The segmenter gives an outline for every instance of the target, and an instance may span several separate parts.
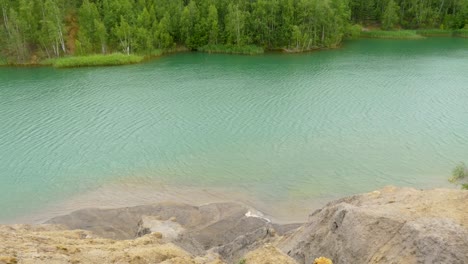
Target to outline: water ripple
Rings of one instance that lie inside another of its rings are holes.
[[[344,49],[293,56],[277,54],[251,57],[190,53],[167,57],[147,64],[116,68],[57,70],[47,68],[18,70],[7,68],[0,68],[0,207],[4,209],[0,221],[15,217],[58,200],[91,190],[110,182],[118,181],[145,186],[160,182],[204,188],[226,186],[252,193],[265,203],[299,202],[311,197],[317,200],[371,190],[389,184],[429,187],[446,184],[446,176],[455,162],[468,160],[467,60],[466,39],[430,39],[415,46],[415,42],[379,41],[364,40],[348,43]]]

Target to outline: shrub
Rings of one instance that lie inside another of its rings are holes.
[[[468,169],[464,163],[462,162],[461,161],[452,171],[452,175],[449,179],[449,183],[450,182],[454,184],[461,184],[462,189],[467,189],[468,191],[468,183],[461,183],[462,181],[466,181],[468,178]]]
[[[354,24],[356,25],[349,26],[347,32],[345,36],[348,39],[355,39],[360,37],[362,29],[362,26],[358,24]]]

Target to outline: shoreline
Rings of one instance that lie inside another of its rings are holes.
[[[305,222],[286,225],[271,222],[242,205],[231,203],[221,203],[198,206],[170,203],[106,210],[93,209],[83,210],[52,219],[46,225],[0,225],[0,262],[13,263],[101,263],[105,262],[146,263],[195,263],[199,264],[228,263],[277,263],[294,264],[343,262],[348,263],[466,263],[468,256],[464,249],[468,244],[468,212],[464,209],[468,191],[439,188],[426,190],[404,187],[387,186],[376,191],[354,195],[335,200],[312,213]]]
[[[299,54],[338,49],[342,47],[343,43],[334,47],[315,47],[310,49],[298,50],[293,50],[285,48],[265,49],[259,47],[257,48],[265,50],[260,53],[246,53],[217,50],[203,50],[203,46],[198,50],[192,51],[185,47],[178,47],[172,50],[162,51],[155,55],[145,55],[131,54],[127,55],[119,53],[104,54],[94,54],[79,56],[69,56],[52,59],[46,59],[32,63],[21,63],[17,64],[1,63],[0,67],[25,68],[50,67],[59,69],[68,68],[95,67],[107,67],[132,65],[145,63],[166,56],[189,52],[212,54],[223,54],[239,56],[254,56],[268,54]],[[427,38],[468,38],[468,30],[455,30],[429,30],[417,29],[415,30],[397,30],[393,31],[377,30],[362,31],[359,37],[343,40],[376,39],[399,40],[423,40]],[[116,54],[120,54],[126,56],[134,56],[142,58],[138,62],[120,63],[111,64],[81,65],[54,66],[55,61],[70,59],[72,60],[82,58],[86,59],[94,56],[106,59],[108,57]]]
[[[306,222],[311,213],[325,206],[330,202],[340,200],[346,197],[351,197],[360,193],[370,193],[375,189],[367,190],[356,193],[329,194],[316,196],[312,195],[303,198],[291,197],[282,198],[268,197],[260,197],[255,189],[245,189],[214,186],[209,187],[173,184],[169,184],[151,180],[140,182],[135,182],[131,180],[126,180],[107,183],[92,190],[59,199],[56,203],[46,205],[38,209],[1,222],[0,225],[21,224],[43,224],[53,218],[70,214],[83,209],[117,209],[166,203],[185,204],[191,206],[204,206],[219,203],[228,203],[237,204],[248,208],[263,218],[267,219],[274,223],[283,225]],[[448,188],[448,186],[434,186],[420,190],[431,190],[441,188]],[[387,188],[385,185],[378,188]]]
[[[236,203],[247,207],[260,214],[264,217],[278,224],[288,224],[306,221],[310,213],[320,208],[329,202],[350,195],[311,197],[300,199],[279,199],[274,201],[256,196],[253,190],[237,190],[224,187],[207,187],[172,185],[154,182],[148,183],[117,182],[104,185],[93,190],[66,198],[54,204],[50,204],[23,215],[4,221],[0,224],[41,224],[55,217],[69,214],[78,210],[91,208],[106,209],[113,209],[156,204],[163,203],[180,203],[195,206],[199,206],[216,203]]]

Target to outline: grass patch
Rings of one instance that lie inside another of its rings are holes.
[[[233,45],[205,45],[205,46],[198,48],[198,51],[210,53],[216,53],[235,54],[254,55],[259,54],[263,54],[264,52],[264,48],[253,45],[245,45],[241,46]]]
[[[160,49],[154,49],[156,50],[152,50],[147,56],[151,58],[153,57],[157,57],[161,56],[165,53],[164,50]]]
[[[371,38],[392,39],[420,39],[424,38],[423,36],[419,35],[416,31],[412,30],[387,31],[381,30],[372,30],[370,31],[362,31],[360,35],[361,37],[366,38]]]
[[[437,36],[446,37],[459,37],[468,38],[468,29],[449,30],[435,29],[428,29],[424,30],[417,30],[417,33],[424,36],[437,37]]]
[[[58,68],[81,67],[106,66],[113,66],[133,64],[141,62],[144,58],[143,56],[133,55],[127,55],[119,53],[115,53],[108,55],[99,55],[79,56],[59,58],[52,61],[45,61]]]
[[[159,57],[168,54],[172,54],[174,53],[185,52],[189,50],[186,47],[182,46],[177,46],[177,47],[162,49],[155,49],[145,56],[148,58],[150,58]]]
[[[452,30],[436,29],[425,29],[421,30],[417,30],[416,33],[423,36],[432,37],[448,37],[453,36],[453,32]]]
[[[468,38],[468,29],[451,30],[437,29],[423,29],[419,30],[407,30],[391,31],[377,30],[363,31],[360,33],[360,37],[367,38],[396,39],[420,39],[426,37],[461,37]]]
[[[466,27],[465,29],[461,29],[455,30],[453,32],[453,36],[459,37],[468,38],[468,30]]]

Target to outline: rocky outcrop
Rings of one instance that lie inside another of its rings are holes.
[[[423,191],[409,188],[388,187],[379,191],[345,198],[332,202],[311,214],[306,224],[277,225],[272,223],[258,212],[242,205],[229,203],[211,204],[197,207],[181,204],[162,204],[109,210],[91,209],[78,211],[66,216],[55,218],[48,222],[55,225],[32,226],[0,226],[0,263],[196,263],[282,263],[291,264],[330,263],[327,257],[335,263],[400,263],[404,264],[421,263],[468,263],[468,191],[441,189]],[[66,229],[81,229],[85,231]]]
[[[68,215],[51,219],[46,223],[63,225],[70,229],[81,229],[88,230],[101,237],[113,239],[131,239],[155,232],[162,234],[162,241],[174,244],[196,256],[204,256],[208,251],[220,256],[229,263],[237,261],[246,253],[260,247],[265,243],[276,241],[279,236],[299,227],[300,224],[277,225],[272,223],[253,209],[236,203],[219,203],[200,206],[192,206],[184,204],[164,203],[165,204],[149,205],[117,209],[90,209],[80,210]]]
[[[468,263],[468,192],[464,191],[439,189],[422,191],[409,188],[388,187],[379,191],[345,198],[331,203],[310,215],[308,222],[293,234],[285,238],[278,244],[279,248],[295,259],[299,263],[312,263],[315,258],[322,255],[332,259],[334,263],[400,263],[404,264],[419,263]]]

